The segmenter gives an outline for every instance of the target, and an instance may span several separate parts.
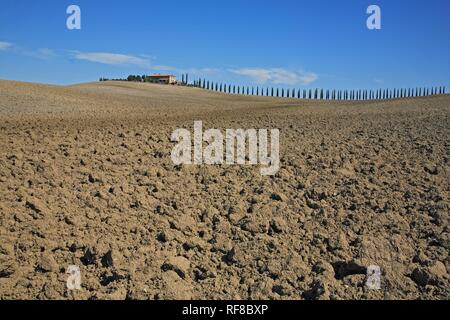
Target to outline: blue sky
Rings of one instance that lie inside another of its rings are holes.
[[[450,86],[450,0],[411,1],[399,0],[328,0],[303,1],[297,0],[229,0],[225,1],[181,0],[162,1],[144,0],[115,1],[97,0],[42,0],[38,1],[20,0],[2,0],[0,14],[0,79],[5,79],[62,84],[95,81],[100,77],[125,77],[129,74],[150,74],[156,72],[172,73],[180,77],[182,72],[188,72],[191,79],[199,77],[226,83],[251,85],[307,88],[311,87],[347,89],[369,88],[432,86]],[[380,5],[382,14],[382,30],[367,30],[367,7],[372,4]],[[66,9],[73,3],[81,8],[81,30],[67,30],[66,25]]]

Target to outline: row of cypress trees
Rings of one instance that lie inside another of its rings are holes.
[[[390,99],[436,95],[446,93],[445,86],[428,88],[412,88],[390,89],[366,90],[341,90],[319,89],[298,89],[270,88],[239,86],[214,82],[203,79],[194,80],[194,86],[207,90],[215,91],[225,93],[234,94],[264,96],[322,100],[375,100]]]

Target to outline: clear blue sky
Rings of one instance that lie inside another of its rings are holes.
[[[294,87],[345,88],[351,89],[387,87],[450,86],[450,0],[444,0],[347,0],[343,1],[257,0],[192,1],[178,0],[163,1],[143,0],[116,1],[96,0],[38,0],[2,0],[0,6],[0,79],[7,79],[62,84],[95,81],[100,77],[125,77],[129,74],[149,74],[155,72],[168,72],[180,76],[182,72],[189,72],[191,78],[200,77],[222,82],[253,85]],[[380,5],[382,12],[382,30],[369,31],[366,26],[366,8],[372,4]],[[66,25],[66,9],[71,3],[81,7],[81,30],[67,30]]]

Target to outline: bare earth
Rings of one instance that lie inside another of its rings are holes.
[[[450,155],[450,95],[385,102],[315,102],[292,99],[235,96],[208,92],[192,88],[110,82],[63,87],[0,81],[0,299],[393,299],[450,299],[449,159]],[[205,128],[280,128],[281,168],[275,177],[263,177],[257,166],[174,166],[169,155],[174,144],[170,140],[172,131],[180,127],[192,128],[194,120],[202,120]],[[365,285],[368,265],[379,265],[382,270],[382,290],[370,290]],[[72,264],[81,268],[82,290],[69,291],[66,286],[67,269]]]

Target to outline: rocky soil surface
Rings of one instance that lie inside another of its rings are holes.
[[[450,229],[449,225],[450,153],[450,95],[383,102],[319,102],[290,99],[236,96],[206,92],[199,89],[111,82],[62,87],[4,81],[0,83],[0,299],[411,299],[450,299]],[[192,128],[194,120],[202,120],[205,128],[279,128],[281,168],[275,176],[261,176],[258,166],[174,166],[169,155],[174,145],[169,139],[173,130],[181,127]],[[366,270],[369,265],[381,266],[381,290],[372,290],[366,287]],[[80,266],[82,289],[70,291],[66,285],[69,265]]]

